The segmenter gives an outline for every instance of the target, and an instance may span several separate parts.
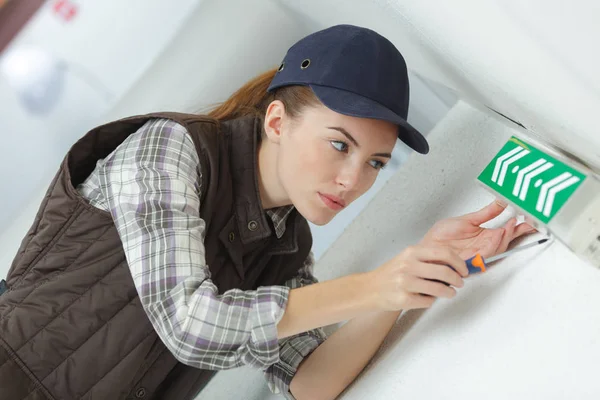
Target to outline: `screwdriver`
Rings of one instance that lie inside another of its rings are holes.
[[[488,267],[487,264],[501,259],[519,251],[528,249],[537,245],[545,243],[549,240],[549,238],[545,238],[537,241],[526,244],[504,252],[491,257],[486,260],[478,253],[472,257],[465,261],[470,274],[481,272],[485,272]]]
[[[512,254],[538,245],[547,242],[550,238],[546,238],[524,245],[516,247],[510,250],[499,254],[495,256],[489,257],[486,261],[479,253],[465,261],[469,274],[484,272],[487,270],[488,266],[487,264],[498,260],[506,257]],[[428,280],[445,284],[446,286],[450,286],[450,284],[446,282],[434,279],[426,279]],[[450,265],[449,267],[455,270]]]
[[[485,272],[488,267],[487,264],[498,260],[506,257],[512,254],[538,245],[547,242],[550,238],[545,238],[525,245],[519,246],[515,248],[505,252],[499,254],[495,256],[489,257],[486,261],[479,253],[465,261],[469,272],[469,274],[483,272]]]

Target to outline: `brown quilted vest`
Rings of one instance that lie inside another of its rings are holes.
[[[153,329],[140,303],[111,214],[90,206],[75,189],[93,170],[98,160],[106,157],[128,136],[152,118],[169,118],[187,127],[200,157],[203,182],[200,214],[206,222],[206,259],[213,280],[221,292],[234,288],[249,290],[262,286],[282,284],[297,272],[310,251],[312,240],[307,221],[294,210],[288,219],[284,236],[280,240],[272,233],[273,227],[261,206],[257,182],[257,150],[261,129],[258,120],[248,117],[222,123],[194,115],[170,113],[159,113],[127,118],[100,126],[90,131],[70,149],[50,186],[31,227],[23,241],[7,277],[8,291],[0,296],[0,400],[139,399],[192,400],[216,372],[189,367],[179,363],[165,347]]]

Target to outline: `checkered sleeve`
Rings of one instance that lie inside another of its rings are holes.
[[[263,370],[280,361],[280,349],[277,334],[277,324],[285,312],[290,286],[268,286],[249,291],[234,289],[220,294],[211,279],[209,268],[205,263],[205,250],[204,245],[205,223],[199,214],[201,178],[199,159],[193,141],[183,126],[165,119],[154,119],[129,136],[113,153],[97,164],[98,174],[92,174],[78,189],[93,205],[110,211],[121,239],[131,273],[144,308],[154,328],[167,347],[180,362],[197,368],[217,370],[247,365]]]
[[[289,386],[301,363],[322,343],[326,340],[326,335],[323,329],[319,328],[283,339],[279,341],[280,360],[266,369],[264,374],[270,389],[273,393],[281,393],[287,399],[295,399],[289,390]],[[286,286],[293,289],[308,285],[313,284],[318,282],[313,273],[314,263],[314,254],[311,252],[305,261],[303,267],[296,276],[285,283]]]

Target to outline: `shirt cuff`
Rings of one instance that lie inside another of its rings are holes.
[[[247,329],[250,335],[248,343],[245,347],[242,358],[245,364],[262,369],[279,362],[280,357],[277,325],[282,318],[286,308],[290,289],[284,286],[269,286],[267,287],[259,287],[256,291],[256,296],[254,300],[253,309],[249,315]]]
[[[281,393],[288,399],[294,399],[293,395],[289,392],[289,386],[301,362],[313,352],[319,345],[325,341],[325,333],[320,329],[299,334],[285,339],[280,342],[280,360],[265,371],[267,382],[270,390],[274,393]]]

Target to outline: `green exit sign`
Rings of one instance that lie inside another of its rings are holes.
[[[546,224],[552,219],[585,179],[585,175],[534,147],[513,136],[504,146],[478,177],[479,181],[500,194],[541,221]]]

